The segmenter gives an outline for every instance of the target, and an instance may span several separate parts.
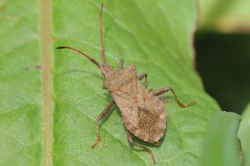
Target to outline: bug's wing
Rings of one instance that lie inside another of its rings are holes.
[[[160,100],[155,96],[151,94],[145,89],[143,85],[139,85],[139,82],[138,84],[138,90],[139,88],[138,97],[138,101],[139,112],[138,110],[139,121],[138,128],[134,131],[134,135],[135,135],[139,138],[145,140],[143,141],[149,142],[154,144],[158,144],[160,139],[163,137],[165,131],[166,125],[166,111],[164,105],[161,100]]]
[[[123,69],[113,74],[111,78],[107,78],[104,83],[104,86],[110,91],[113,98],[116,103],[121,111],[124,123],[127,127],[132,126],[133,128],[137,128],[139,123],[138,118],[138,107],[137,86],[137,82],[138,80],[136,74],[136,69],[134,65],[130,65]]]
[[[144,85],[142,85],[140,81],[136,78],[137,79],[133,79],[123,87],[122,85],[120,89],[111,93],[119,108],[120,108],[124,124],[129,131],[134,135],[139,138],[147,142],[154,144],[158,144],[160,139],[163,137],[165,131],[166,125],[166,113],[164,105],[157,97],[153,95],[148,92]],[[127,91],[124,90],[127,89]]]

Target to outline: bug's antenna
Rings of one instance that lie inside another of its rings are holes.
[[[102,2],[100,10],[100,32],[101,48],[101,53],[102,63],[105,64],[106,64],[105,55],[105,51],[103,38],[102,29],[102,14],[104,5]],[[79,50],[75,48],[68,46],[60,46],[56,48],[59,49],[69,49],[77,52],[88,58],[90,61],[100,68],[101,67],[100,63],[96,60],[92,58],[83,52],[82,52]]]
[[[100,66],[99,62],[92,58],[86,54],[77,49],[74,48],[69,46],[60,46],[56,48],[59,49],[69,49],[77,52],[88,58],[90,61],[100,68],[101,64]]]
[[[103,64],[106,64],[105,55],[105,51],[103,38],[102,27],[102,16],[104,4],[102,2],[100,10],[100,33],[101,47],[101,56]]]

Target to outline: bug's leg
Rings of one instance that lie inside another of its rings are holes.
[[[106,106],[106,107],[101,113],[98,117],[96,123],[96,129],[98,134],[97,135],[97,139],[95,143],[91,146],[93,148],[99,143],[100,139],[100,133],[99,126],[99,122],[104,116],[105,118],[105,116],[109,111],[111,108],[115,103],[113,100],[111,103],[110,101],[110,104]]]
[[[152,93],[156,96],[158,96],[165,93],[169,91],[171,91],[175,97],[177,101],[180,106],[185,108],[186,107],[187,107],[196,101],[194,100],[193,100],[186,104],[184,104],[181,102],[180,101],[178,97],[172,88],[168,87],[169,88],[162,88],[158,90],[153,91]]]
[[[147,74],[148,73],[144,72],[142,73],[138,76],[136,77],[140,80],[144,79],[143,78],[147,79]]]
[[[120,59],[119,65],[118,66],[118,70],[121,70],[123,67],[124,59]]]
[[[150,154],[152,159],[155,165],[156,162],[153,154],[151,150],[146,147],[141,145],[134,142],[132,138],[134,136],[129,132],[131,131],[126,130],[127,136],[129,143],[140,148],[141,148],[146,151]]]
[[[145,79],[144,83],[143,83],[146,88],[147,88],[148,84],[147,75],[148,74],[144,72],[142,73],[138,76],[136,77],[140,80],[142,80],[144,77]]]
[[[151,93],[153,90],[153,88],[151,88],[147,91]]]

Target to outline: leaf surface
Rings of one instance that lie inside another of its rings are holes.
[[[153,163],[148,153],[132,147],[128,143],[119,108],[113,107],[109,115],[100,123],[101,141],[94,149],[90,149],[96,138],[96,119],[100,113],[112,99],[108,91],[102,88],[104,79],[101,74],[99,69],[86,58],[72,51],[66,50],[56,50],[56,46],[67,45],[80,49],[100,62],[99,13],[101,1],[51,1],[51,5],[45,1],[27,1],[27,3],[13,3],[9,1],[1,4],[1,20],[6,19],[6,24],[0,24],[0,42],[1,60],[0,85],[1,93],[0,118],[1,146],[4,150],[0,156],[0,165],[17,165],[23,162],[27,165],[96,165],[152,165]],[[165,104],[168,116],[167,130],[161,145],[157,147],[145,143],[139,140],[135,141],[148,147],[152,150],[159,165],[199,165],[202,158],[202,141],[210,118],[214,112],[221,110],[216,102],[204,92],[200,79],[194,69],[194,54],[192,46],[192,38],[196,23],[197,9],[195,2],[182,0],[174,1],[104,1],[103,24],[103,33],[105,44],[107,62],[116,68],[121,58],[125,59],[124,67],[134,63],[137,67],[137,73],[148,72],[149,88],[158,89],[164,87],[173,87],[181,101],[185,103],[195,99],[197,103],[187,108],[180,108],[172,94],[168,93],[163,95],[166,99]],[[43,8],[51,9],[49,14],[40,9],[41,3]],[[48,62],[43,60],[47,58]]]
[[[38,1],[26,0],[24,4],[22,1],[0,1],[0,83],[0,145],[1,149],[0,156],[0,165],[38,165],[42,163],[43,159],[43,138],[42,134],[43,126],[43,99],[42,64],[41,43],[39,33],[39,24]]]
[[[250,104],[248,104],[248,105],[244,111],[243,113],[241,122],[239,127],[238,136],[241,142],[242,149],[243,153],[244,160],[243,165],[245,166],[250,165],[250,151],[248,147],[250,146],[249,143],[250,136],[249,132],[250,128],[250,123],[249,118],[250,120]]]
[[[217,112],[212,119],[209,126],[204,143],[204,157],[202,165],[207,166],[213,165],[216,166],[240,166],[241,161],[240,154],[240,144],[237,135],[239,124],[241,117],[238,115],[234,113],[222,112]]]
[[[250,1],[244,1],[224,0],[204,0],[200,1],[200,9],[201,13],[199,29],[202,30],[217,31],[226,33],[249,32],[250,26],[249,20],[250,18],[250,14],[249,9],[250,5]]]

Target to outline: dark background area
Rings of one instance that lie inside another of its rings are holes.
[[[204,86],[207,93],[217,100],[223,111],[234,112],[240,114],[244,109],[250,100],[250,34],[224,34],[212,33],[198,32],[195,36],[195,41],[196,59],[197,69],[203,81]]]

